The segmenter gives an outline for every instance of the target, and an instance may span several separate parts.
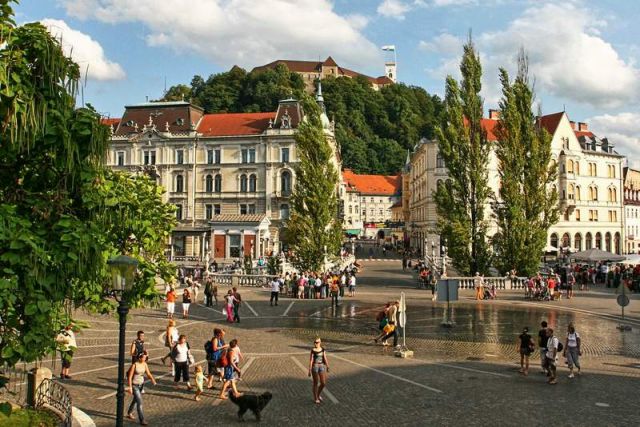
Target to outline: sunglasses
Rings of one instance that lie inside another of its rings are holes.
[[[321,343],[321,341],[314,341],[314,343]]]

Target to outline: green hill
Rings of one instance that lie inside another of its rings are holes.
[[[439,115],[442,110],[442,102],[437,96],[431,95],[419,87],[396,84],[374,91],[366,79],[359,78],[326,78],[321,81],[328,116],[336,121],[336,138],[341,147],[344,167],[353,169],[356,173],[395,174],[402,168],[406,155],[406,150],[412,148],[421,137],[431,138]],[[234,67],[227,72],[211,75],[207,80],[195,75],[190,84],[171,86],[162,100],[189,100],[205,109],[206,113],[275,111],[279,100],[289,97],[300,98],[304,89],[304,82],[298,74],[290,72],[285,65],[280,64],[273,70],[247,73],[243,68]]]

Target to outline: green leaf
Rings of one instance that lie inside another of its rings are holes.
[[[38,312],[38,308],[37,304],[29,303],[25,308],[25,314],[29,316],[31,316]]]

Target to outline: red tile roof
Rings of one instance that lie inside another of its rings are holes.
[[[590,138],[592,138],[596,136],[590,131],[574,131],[575,134],[577,138],[579,138],[583,136]]]
[[[101,123],[108,126],[113,126],[115,129],[119,123],[121,119],[119,118],[101,118]]]
[[[203,136],[229,136],[252,135],[261,134],[268,128],[269,120],[275,120],[276,112],[268,112],[266,113],[237,113],[215,114],[208,114],[204,115],[197,129]]]
[[[496,141],[497,137],[495,133],[498,124],[498,120],[485,118],[481,118],[481,124],[482,128],[486,131],[487,135],[487,141]],[[464,122],[465,126],[468,126],[469,121],[464,117]]]
[[[349,189],[350,187],[355,189],[362,194],[371,195],[386,195],[391,196],[401,194],[402,179],[401,175],[394,176],[374,175],[359,175],[348,169],[342,170],[343,180]]]
[[[540,125],[548,131],[552,135],[554,134],[565,112],[560,112],[556,113],[542,116],[538,119]]]
[[[322,65],[327,66],[337,66],[337,64],[334,59],[330,56],[322,63]]]

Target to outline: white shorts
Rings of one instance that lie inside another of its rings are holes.
[[[182,303],[183,312],[184,311],[188,311],[190,306],[190,303]]]
[[[167,313],[172,314],[175,312],[175,302],[167,302]]]

